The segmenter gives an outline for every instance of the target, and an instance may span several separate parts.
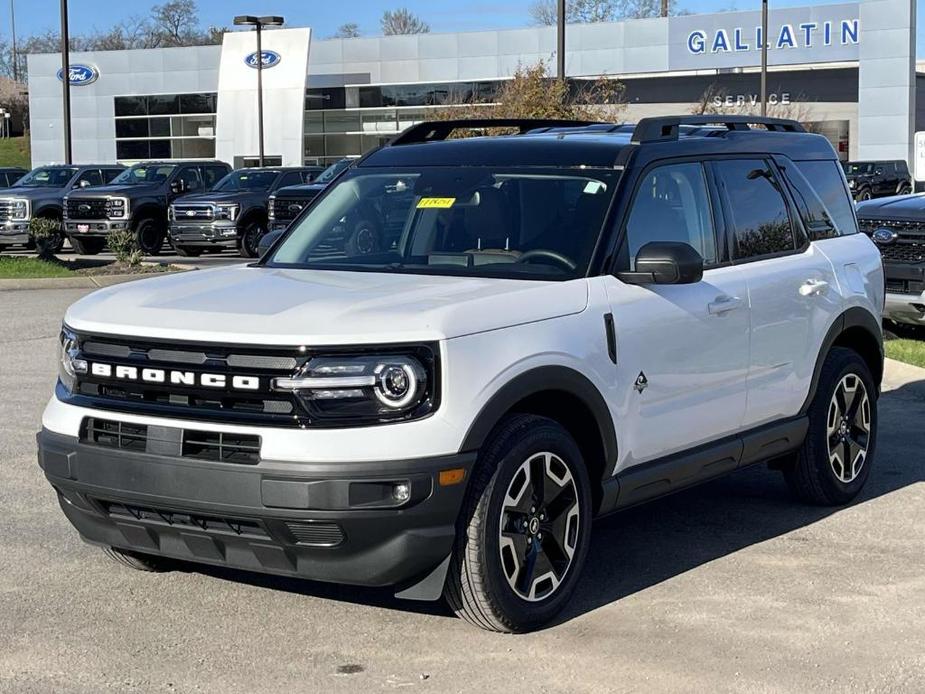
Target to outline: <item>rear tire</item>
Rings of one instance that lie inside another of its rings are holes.
[[[588,474],[578,446],[566,430],[552,419],[530,415],[514,415],[502,421],[482,448],[457,525],[457,537],[444,590],[445,599],[458,616],[483,629],[501,632],[526,632],[547,623],[566,605],[576,585],[590,544],[591,492]]]
[[[788,485],[796,497],[805,502],[818,505],[833,506],[847,504],[859,494],[869,476],[875,453],[877,440],[877,405],[875,385],[866,362],[853,350],[841,347],[832,347],[823,365],[817,390],[808,412],[809,426],[805,440],[794,462],[783,471]]]
[[[165,230],[163,226],[158,220],[149,217],[141,220],[137,224],[135,230],[136,239],[138,247],[144,255],[154,256],[159,254],[165,242],[166,236]]]
[[[75,253],[83,255],[96,255],[100,253],[105,246],[105,239],[99,238],[81,238],[71,237],[70,241]]]
[[[178,255],[182,257],[198,257],[202,254],[203,250],[202,248],[186,246],[180,246],[175,246],[175,250]]]
[[[132,551],[119,549],[114,547],[103,547],[103,551],[106,556],[113,561],[121,565],[135,570],[147,572],[162,572],[170,569],[170,564],[169,560],[163,558]]]
[[[870,189],[866,188],[859,191],[856,197],[856,201],[867,201],[873,199],[873,195]]]

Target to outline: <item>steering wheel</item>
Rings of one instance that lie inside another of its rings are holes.
[[[577,264],[570,258],[558,252],[552,250],[539,248],[527,251],[520,256],[517,261],[519,263],[526,263],[535,258],[542,258],[554,261],[569,271],[573,271],[577,269]]]

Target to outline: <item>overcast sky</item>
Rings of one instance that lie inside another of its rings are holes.
[[[356,21],[364,34],[375,35],[379,33],[379,18],[384,10],[405,6],[430,24],[433,32],[445,32],[529,26],[530,18],[528,10],[532,0],[498,0],[494,2],[455,0],[356,0],[350,2],[325,2],[321,0],[198,0],[202,25],[229,26],[235,14],[279,14],[285,16],[288,25],[313,27],[318,37],[328,37],[340,24]],[[161,0],[69,0],[71,33],[79,34],[105,28],[125,18],[147,14],[151,6]],[[11,0],[15,5],[17,34],[22,37],[58,27],[59,0]],[[761,7],[759,0],[678,0],[678,7],[696,14],[732,9],[745,10]],[[0,0],[0,33],[8,36],[10,31],[10,0]],[[834,4],[828,0],[813,3],[809,0],[771,0],[771,7],[801,6],[809,4]],[[924,18],[918,30],[918,55],[925,56]],[[918,0],[921,18],[925,0]]]

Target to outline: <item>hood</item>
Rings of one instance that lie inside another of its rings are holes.
[[[148,195],[164,195],[164,189],[163,184],[111,184],[109,185],[99,186],[73,190],[70,195],[74,197],[85,198],[104,198],[110,196],[119,196],[132,197]]]
[[[299,270],[246,266],[233,266],[140,280],[99,290],[70,306],[64,321],[76,331],[178,340],[283,346],[384,343],[440,340],[583,312],[588,302],[586,279],[559,282],[316,270]]]
[[[12,197],[31,200],[46,199],[51,198],[62,197],[65,191],[65,187],[47,187],[43,186],[29,187],[13,187],[5,189],[0,189],[0,198]]]
[[[902,219],[925,220],[925,194],[907,194],[909,195],[894,196],[862,202],[857,204],[857,213],[859,218],[876,219]]]
[[[173,200],[173,204],[213,203],[230,202],[238,202],[242,200],[261,196],[265,197],[270,194],[265,191],[225,191],[221,192],[208,192],[188,194],[179,197]]]

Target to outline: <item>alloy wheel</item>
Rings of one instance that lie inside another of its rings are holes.
[[[508,487],[501,509],[500,530],[501,569],[511,588],[522,599],[533,602],[548,598],[557,590],[569,569],[578,544],[580,517],[580,510],[577,487],[570,470],[561,458],[551,452],[540,452],[528,458],[515,473]]]
[[[864,465],[870,440],[871,414],[869,397],[862,379],[855,374],[848,373],[840,380],[830,402],[827,419],[827,440],[830,466],[837,479],[846,484],[850,483],[858,477]]]

